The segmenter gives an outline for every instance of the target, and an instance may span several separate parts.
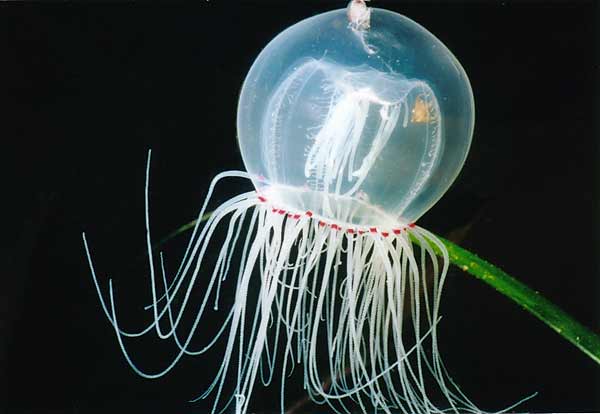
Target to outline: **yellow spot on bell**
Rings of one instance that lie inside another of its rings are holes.
[[[414,107],[411,112],[411,122],[416,123],[425,123],[430,121],[429,106],[427,102],[420,96],[418,96],[415,101]]]

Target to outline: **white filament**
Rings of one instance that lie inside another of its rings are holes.
[[[383,411],[390,414],[394,408],[413,413],[442,413],[449,410],[438,408],[431,398],[443,401],[454,412],[481,412],[463,394],[446,372],[437,345],[440,299],[449,261],[445,246],[430,233],[417,227],[384,236],[380,233],[353,234],[323,226],[306,214],[297,219],[277,213],[254,192],[239,195],[220,205],[203,225],[196,224],[182,263],[170,284],[160,255],[160,278],[156,275],[151,244],[148,199],[149,168],[146,183],[146,230],[151,290],[151,322],[141,330],[132,333],[122,330],[118,324],[112,280],[109,281],[108,304],[101,292],[85,235],[84,243],[92,275],[104,312],[112,325],[125,358],[136,373],[147,378],[157,378],[169,372],[184,355],[200,355],[223,341],[222,362],[211,384],[199,398],[214,394],[213,414],[233,403],[237,414],[248,412],[254,385],[259,377],[264,385],[270,384],[279,365],[281,378],[281,412],[284,408],[283,396],[286,378],[298,363],[302,364],[305,389],[314,401],[328,404],[335,412],[349,412],[349,402],[354,401],[363,412]],[[177,350],[161,371],[147,372],[139,368],[128,353],[124,338],[141,336],[154,330],[160,339],[172,339]],[[220,299],[222,285],[236,266],[240,269],[234,282],[235,298],[224,311],[225,321],[214,337],[198,348],[192,348],[192,339],[202,335],[201,324],[210,303],[215,310],[226,306]],[[206,252],[219,225],[226,227],[225,237],[213,268],[206,269]],[[204,215],[214,187],[223,177],[247,177],[246,173],[228,172],[215,177],[198,218]],[[191,292],[201,276],[208,278],[204,295],[195,305]],[[191,326],[183,330],[181,319],[186,312],[194,315]],[[225,380],[230,376],[236,378],[234,390],[226,390]],[[256,277],[260,288],[251,290],[251,283]],[[434,247],[443,254],[439,262]],[[229,395],[225,402],[220,401],[226,391]]]

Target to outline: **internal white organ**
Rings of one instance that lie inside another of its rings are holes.
[[[375,180],[395,176],[407,184],[398,186],[402,192],[397,198],[395,212],[399,213],[416,197],[431,175],[441,152],[441,136],[439,106],[431,89],[423,81],[405,78],[401,75],[391,76],[369,67],[346,67],[324,59],[318,60],[311,59],[295,67],[277,89],[270,102],[263,130],[267,135],[264,151],[269,176],[277,183],[288,184],[288,177],[302,175],[309,189],[337,195],[370,197],[370,190],[362,186],[370,173]],[[382,151],[389,150],[411,152],[411,162],[404,165],[380,165]],[[303,163],[292,162],[293,157],[303,156]],[[393,146],[388,146],[391,140],[397,140]],[[294,172],[294,168],[303,170]],[[302,141],[302,148],[297,141]]]
[[[363,90],[346,92],[331,106],[323,126],[314,137],[307,156],[305,167],[305,177],[315,177],[322,184],[324,189],[332,190],[336,194],[340,194],[342,182],[342,176],[347,170],[347,180],[355,184],[342,195],[349,196],[354,194],[365,178],[389,139],[399,119],[403,102],[395,103],[382,101],[368,89]],[[363,157],[358,169],[355,164],[357,150],[362,138],[369,111],[372,105],[380,106],[379,114],[381,118],[377,131],[370,146],[369,152]],[[404,116],[404,126],[409,118]]]

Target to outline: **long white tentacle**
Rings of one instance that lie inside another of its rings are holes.
[[[236,196],[220,205],[205,222],[201,223],[216,185],[224,178],[250,176],[239,172],[222,173],[212,181],[181,263],[173,277],[169,278],[162,253],[158,270],[154,268],[148,199],[150,153],[146,174],[146,242],[151,289],[150,322],[140,330],[129,332],[122,329],[118,322],[113,283],[109,279],[108,300],[102,294],[85,234],[83,238],[90,269],[103,311],[112,325],[123,354],[134,371],[145,378],[157,378],[167,373],[186,355],[201,355],[210,349],[221,352],[222,361],[212,382],[198,399],[214,395],[213,414],[233,402],[237,413],[247,413],[257,379],[266,385],[272,382],[277,365],[281,370],[282,413],[285,381],[297,363],[302,363],[305,389],[315,402],[329,405],[335,412],[349,412],[352,400],[364,413],[374,408],[390,414],[394,408],[404,412],[480,412],[449,376],[440,356],[437,327],[440,320],[441,295],[449,264],[448,254],[443,244],[432,234],[421,228],[402,226],[402,231],[360,231],[324,224],[308,212],[284,211],[253,191]],[[138,337],[155,331],[158,338],[173,340],[176,349],[163,368],[153,372],[144,371],[132,360],[124,339]],[[223,324],[208,338],[202,331],[209,310],[222,312]],[[207,254],[218,234],[217,256]],[[234,289],[233,299],[222,299],[224,289]],[[205,291],[199,299],[192,293],[200,283]],[[225,380],[231,376],[237,379],[233,386]],[[205,341],[197,345],[198,336]]]

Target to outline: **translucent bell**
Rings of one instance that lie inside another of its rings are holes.
[[[329,221],[368,226],[389,226],[416,220],[440,198],[457,176],[464,162],[470,145],[474,122],[473,96],[467,76],[458,61],[442,43],[423,27],[402,15],[385,10],[365,7],[358,19],[350,9],[336,10],[318,15],[295,24],[274,38],[258,56],[246,78],[240,96],[237,122],[239,143],[247,171],[253,175],[256,189],[271,201],[291,210],[309,211]]]

